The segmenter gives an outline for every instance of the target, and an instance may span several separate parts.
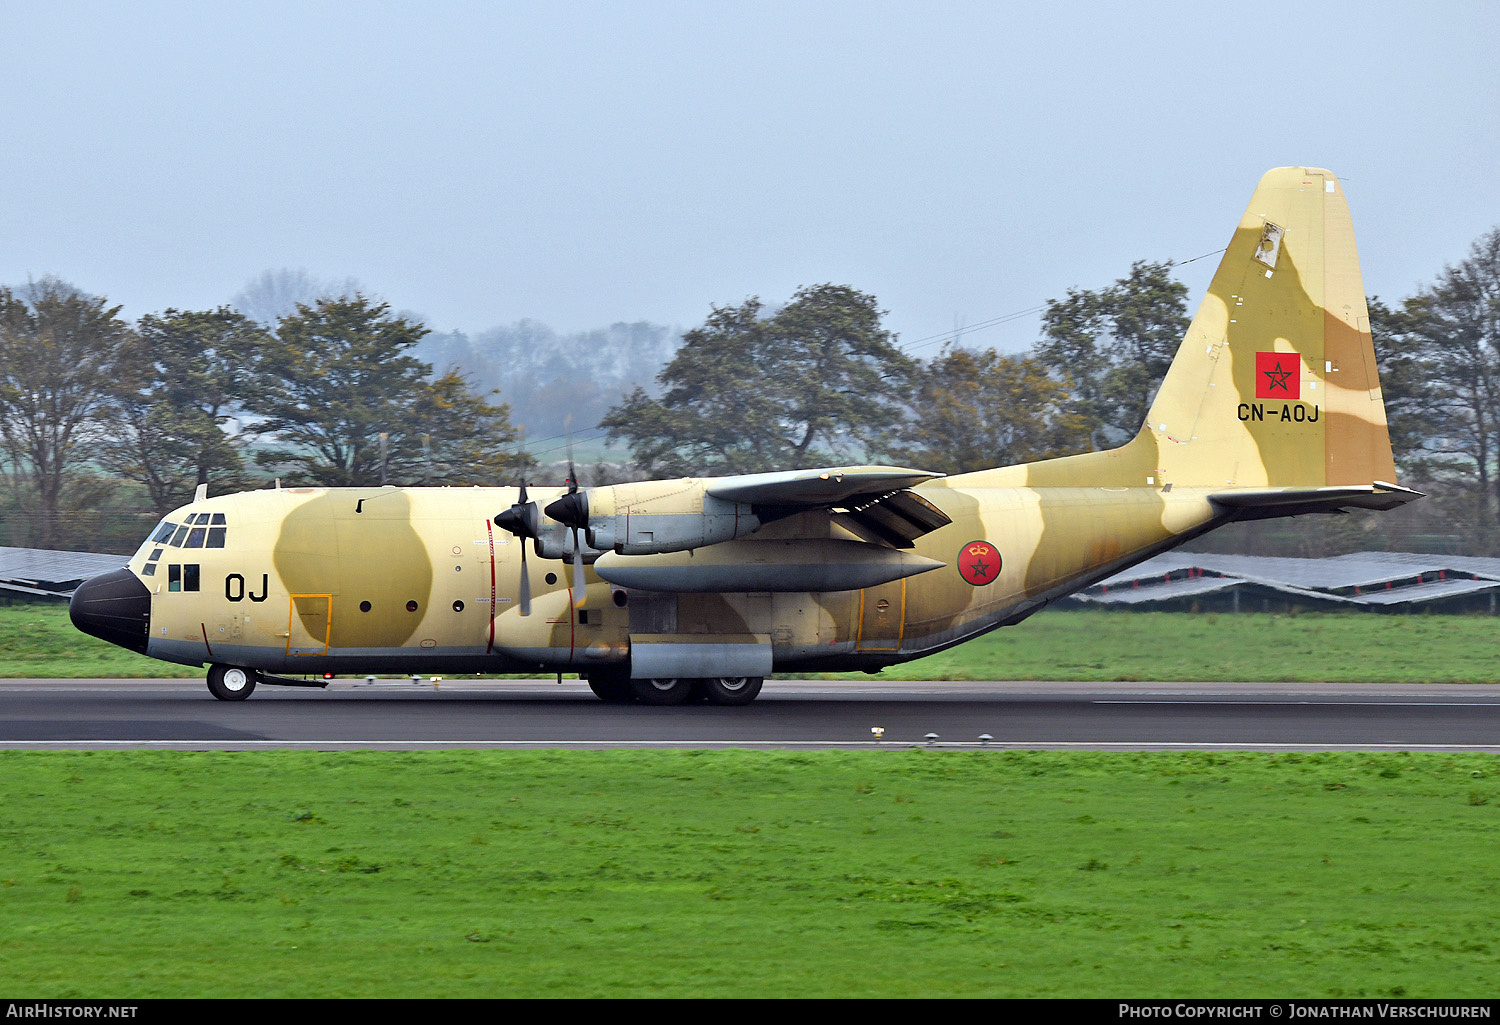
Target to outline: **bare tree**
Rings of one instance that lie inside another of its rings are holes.
[[[66,484],[83,456],[82,444],[89,439],[104,406],[123,382],[128,388],[132,370],[127,355],[133,333],[118,316],[120,308],[49,276],[17,290],[0,286],[0,441],[6,458],[5,475],[20,507],[32,516],[28,542],[37,547],[56,547],[60,536],[60,500]]]
[[[321,279],[310,274],[304,269],[266,270],[251,280],[231,299],[231,305],[251,320],[267,327],[272,327],[281,319],[296,313],[299,305],[310,306],[320,299],[348,297],[366,292],[355,279]]]

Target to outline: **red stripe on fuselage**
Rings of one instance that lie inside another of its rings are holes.
[[[487,519],[486,523],[489,547],[489,556],[491,575],[491,585],[489,627],[489,631],[486,654],[492,653],[495,629],[496,603],[497,592],[496,583],[495,550],[492,522]]]

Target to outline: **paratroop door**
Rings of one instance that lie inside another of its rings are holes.
[[[287,651],[288,655],[310,655],[323,654],[328,651],[331,623],[331,595],[324,594],[310,595],[293,594],[290,599]]]

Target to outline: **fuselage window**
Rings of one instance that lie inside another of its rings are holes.
[[[208,527],[207,548],[225,548],[225,540],[226,528],[222,526]]]
[[[173,547],[181,547],[188,534],[190,528],[185,526],[178,527],[175,533],[168,543]]]
[[[203,527],[192,527],[189,534],[185,547],[190,548],[200,548],[204,546],[207,528]]]
[[[183,567],[184,572],[183,587],[183,591],[199,591],[200,587],[200,566],[197,564],[185,564]]]
[[[148,558],[148,561],[154,562],[160,558],[164,550],[160,548],[156,548]]]
[[[163,543],[170,539],[177,528],[176,524],[164,521],[149,539],[151,543]]]
[[[181,564],[168,564],[169,592],[176,592],[181,590]]]
[[[141,571],[143,576],[149,576],[154,575],[157,565],[155,562],[148,562],[143,566]]]
[[[224,513],[214,513],[210,522],[214,525],[226,525],[226,518]]]

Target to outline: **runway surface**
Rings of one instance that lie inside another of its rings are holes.
[[[262,687],[246,702],[216,702],[201,681],[179,680],[0,680],[0,749],[164,748],[228,750],[279,748],[326,749],[705,747],[804,748],[1074,748],[1078,749],[1459,750],[1500,752],[1500,686],[1317,684],[1068,683],[1004,682],[946,683],[774,681],[746,708],[613,706],[599,702],[581,682],[525,681],[336,681],[323,691]]]

